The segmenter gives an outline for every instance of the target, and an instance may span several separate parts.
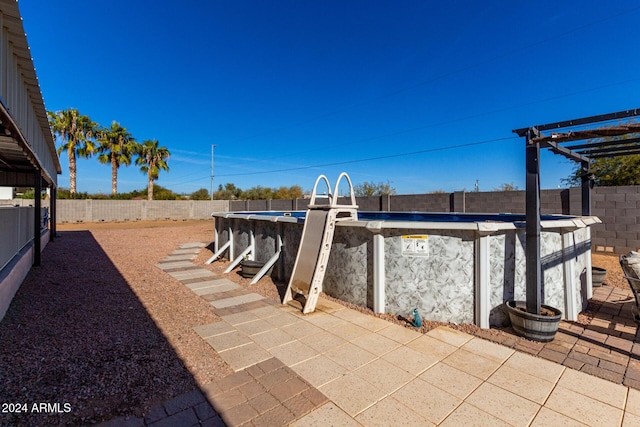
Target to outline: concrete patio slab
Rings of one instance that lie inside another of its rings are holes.
[[[195,327],[196,331],[237,373],[208,386],[203,391],[217,416],[228,425],[399,425],[481,426],[522,425],[540,426],[561,425],[636,426],[640,421],[640,391],[587,374],[589,369],[612,370],[627,363],[621,375],[633,382],[636,368],[640,382],[640,363],[630,357],[636,345],[634,327],[626,322],[624,310],[614,304],[602,313],[591,329],[575,324],[566,325],[552,344],[505,340],[506,346],[441,326],[423,334],[347,308],[321,297],[316,312],[304,316],[299,308],[269,303],[262,297],[229,281],[206,278],[196,284],[193,273],[169,272],[182,277],[188,287],[213,304],[222,321]],[[609,297],[625,299],[625,292],[609,291]],[[568,367],[574,365],[584,373]]]
[[[553,391],[545,404],[546,407],[568,417],[592,426],[619,426],[624,415],[622,410],[563,387],[557,386]]]
[[[393,425],[414,426],[432,426],[436,424],[427,422],[423,417],[415,412],[392,397],[387,397],[369,408],[354,418],[356,421],[364,426],[389,426]]]
[[[485,382],[472,393],[465,401],[490,414],[512,425],[528,425],[533,419],[539,410],[540,405],[487,382]]]
[[[419,378],[461,399],[465,399],[484,382],[481,379],[455,368],[441,362],[438,362],[423,373],[421,374]]]
[[[391,396],[420,415],[428,421],[434,424],[439,424],[462,403],[461,399],[418,378],[416,378],[393,394]]]

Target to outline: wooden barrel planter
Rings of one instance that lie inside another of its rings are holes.
[[[240,264],[241,266],[240,275],[245,278],[251,278],[255,276],[264,266],[266,262],[262,262],[250,260],[243,260]]]
[[[545,305],[541,305],[541,314],[531,313],[526,312],[526,302],[522,301],[509,301],[505,304],[513,328],[517,335],[536,341],[543,342],[548,342],[553,340],[558,329],[562,315],[561,311],[553,307]]]
[[[597,267],[592,267],[592,286],[594,287],[598,287],[602,286],[606,276],[607,270],[603,268]]]

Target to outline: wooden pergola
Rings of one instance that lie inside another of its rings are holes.
[[[581,175],[582,216],[591,216],[591,189],[593,185],[593,176],[589,169],[591,159],[640,154],[640,124],[634,122],[632,118],[640,115],[640,109],[636,109],[523,128],[514,130],[519,136],[526,138],[526,292],[527,312],[540,314],[541,302],[541,294],[540,229],[540,150],[546,148],[569,159],[580,163]],[[619,122],[610,126],[603,126],[602,123],[615,120]]]

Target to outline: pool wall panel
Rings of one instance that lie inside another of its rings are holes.
[[[229,232],[230,220],[225,218],[216,218],[216,225],[218,232],[218,247],[220,247],[229,241]]]
[[[522,250],[520,236],[512,231],[507,232],[502,232],[489,236],[490,242],[490,318],[489,320],[491,325],[504,325],[508,324],[508,317],[504,312],[502,308],[502,303],[507,300],[513,300],[516,293],[520,294],[524,294],[524,286],[526,274],[524,264],[516,262],[518,247],[521,251],[520,258],[525,255]]]
[[[279,279],[287,283],[291,276],[296,259],[297,254],[301,239],[303,228],[303,224],[291,223],[283,223],[283,252],[281,255],[281,259],[284,263],[284,277]]]
[[[336,227],[331,251],[323,284],[323,291],[336,298],[358,305],[371,307],[373,303],[373,296],[372,235],[368,230],[358,227]]]
[[[249,234],[253,223],[253,221],[248,221],[234,218],[232,221],[234,245],[234,256],[236,257],[240,255],[249,245],[250,238]]]
[[[562,261],[562,239],[560,233],[548,232],[541,232],[541,240],[540,250],[542,277],[542,304],[558,307],[561,311],[565,307],[564,272]],[[526,299],[524,294],[522,298]]]
[[[278,231],[278,226],[276,223],[268,221],[254,221],[255,242],[256,248],[255,261],[266,262],[276,253],[276,238]]]
[[[426,319],[445,322],[474,323],[474,245],[473,232],[449,230],[421,230],[385,229],[383,233],[385,240],[386,307],[388,312],[408,316],[415,307]],[[425,257],[402,255],[402,235],[422,235],[428,235],[429,255]]]

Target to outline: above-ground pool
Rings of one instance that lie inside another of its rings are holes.
[[[525,215],[504,214],[426,213],[398,212],[358,212],[358,221],[338,221],[323,283],[323,292],[344,301],[371,308],[376,312],[407,316],[416,308],[424,319],[457,323],[474,323],[484,328],[504,323],[507,318],[502,309],[504,301],[526,299]],[[597,217],[576,217],[548,215],[541,218],[542,303],[562,310],[564,319],[575,320],[591,295],[591,247],[589,226],[600,222]],[[249,259],[266,262],[281,250],[278,260],[271,274],[275,280],[288,281],[291,275],[301,237],[306,211],[288,212],[221,212],[212,214],[216,219],[216,250],[226,243],[231,243],[226,254],[232,260],[247,250]]]

